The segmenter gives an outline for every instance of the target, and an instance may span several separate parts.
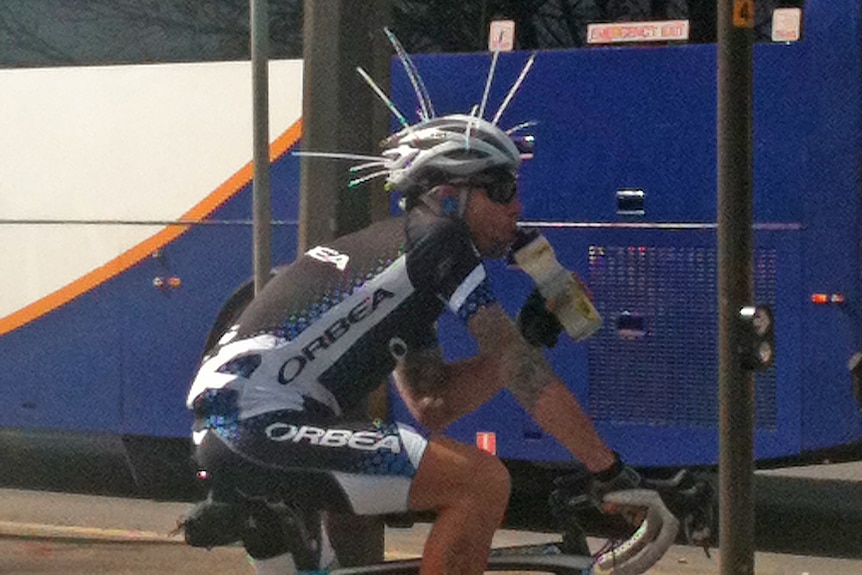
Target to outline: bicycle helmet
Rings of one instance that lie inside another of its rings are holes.
[[[485,120],[483,116],[499,53],[494,53],[481,104],[475,108],[473,114],[455,114],[437,117],[426,88],[411,59],[392,32],[385,28],[387,36],[398,54],[413,87],[420,105],[420,122],[412,125],[361,66],[356,70],[404,127],[401,131],[385,139],[381,144],[383,150],[380,156],[318,152],[294,152],[301,155],[364,161],[349,168],[353,177],[347,185],[351,188],[380,177],[386,177],[386,189],[402,193],[402,207],[414,205],[417,198],[436,187],[447,185],[461,187],[461,205],[469,192],[462,184],[485,187],[492,201],[504,204],[510,202],[516,195],[516,174],[522,158],[533,157],[533,136],[514,138],[509,135],[534,124],[528,121],[505,131],[496,124],[533,65],[535,54],[530,56],[491,120]]]
[[[387,185],[390,189],[407,194],[421,193],[439,184],[486,183],[490,173],[498,178],[506,174],[514,181],[521,159],[521,153],[512,138],[495,125],[481,118],[460,114],[435,118],[413,127],[406,128],[384,140],[382,153],[388,170]]]

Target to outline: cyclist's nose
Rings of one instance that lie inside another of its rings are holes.
[[[511,214],[516,217],[520,217],[523,211],[523,205],[520,199],[516,196],[508,205],[509,210]]]

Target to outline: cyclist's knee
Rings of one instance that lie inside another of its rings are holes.
[[[481,452],[480,459],[477,465],[477,472],[472,476],[473,480],[473,489],[479,493],[496,500],[501,500],[507,502],[510,494],[511,480],[508,470],[502,462],[496,457]]]
[[[447,439],[433,441],[427,448],[414,481],[411,498],[411,506],[415,509],[427,509],[451,507],[464,507],[478,503],[497,510],[507,507],[510,487],[509,472],[499,459],[489,454]]]
[[[508,471],[504,464],[495,456],[472,447],[461,446],[462,450],[458,455],[458,459],[463,462],[461,471],[469,488],[478,491],[492,491],[496,493],[503,489],[508,490],[510,480]]]
[[[507,469],[499,459],[483,452],[479,452],[471,463],[471,469],[468,473],[469,478],[458,502],[458,506],[474,510],[478,507],[483,509],[489,516],[501,515],[508,506],[510,491],[511,480]]]

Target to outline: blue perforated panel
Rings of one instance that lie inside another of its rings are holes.
[[[589,283],[596,296],[596,306],[608,325],[589,341],[589,408],[595,419],[621,423],[634,423],[655,426],[716,427],[718,420],[717,390],[718,374],[717,354],[718,302],[716,290],[717,260],[716,249],[709,247],[682,247],[610,246],[589,247]],[[775,373],[773,369],[758,376],[756,387],[756,426],[773,430],[776,426]],[[776,250],[761,250],[756,254],[755,301],[775,306]]]

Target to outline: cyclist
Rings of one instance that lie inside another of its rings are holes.
[[[385,148],[389,185],[403,194],[406,213],[310,250],[275,275],[202,362],[189,394],[189,406],[196,412],[197,457],[210,473],[215,497],[273,495],[289,489],[339,510],[368,515],[432,509],[437,517],[423,552],[422,573],[481,573],[486,564],[493,534],[500,525],[509,499],[509,477],[503,464],[494,456],[440,435],[447,425],[482,405],[503,388],[510,390],[525,409],[594,473],[596,480],[630,486],[639,479],[599,437],[586,414],[546,361],[540,345],[555,343],[561,327],[542,305],[527,306],[514,323],[496,301],[481,259],[502,257],[515,238],[522,207],[517,197],[518,149],[512,139],[495,125],[475,117],[454,115],[434,119],[391,136]],[[427,429],[420,431],[398,422],[345,420],[345,415],[391,374],[412,415]],[[446,363],[438,345],[435,320],[448,309],[463,320],[479,347],[470,359]],[[242,539],[260,574],[277,573],[287,563],[288,542],[261,527],[255,532],[246,531]],[[297,469],[313,474],[314,480],[296,481]]]

